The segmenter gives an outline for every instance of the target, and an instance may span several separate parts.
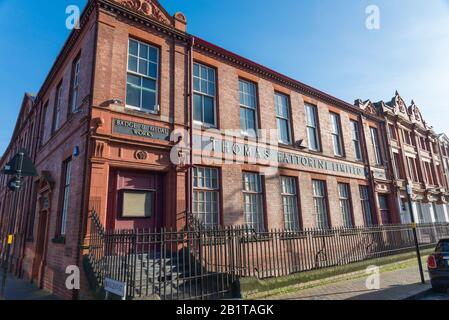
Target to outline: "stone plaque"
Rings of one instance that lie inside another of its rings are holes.
[[[143,124],[131,121],[117,119],[113,119],[113,132],[116,133],[133,136],[148,138],[166,141],[170,140],[170,129],[160,127]]]

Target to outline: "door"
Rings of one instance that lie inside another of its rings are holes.
[[[110,179],[108,197],[108,206],[107,229],[108,230],[145,229],[158,232],[163,224],[163,175],[155,172],[146,172],[122,170],[113,170],[110,174]]]
[[[33,262],[32,279],[35,280],[39,287],[42,287],[42,283],[45,265],[45,258],[47,241],[48,225],[48,210],[45,210],[40,211],[37,237],[35,253],[35,257]]]

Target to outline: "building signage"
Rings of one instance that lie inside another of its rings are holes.
[[[375,179],[382,180],[387,180],[387,178],[385,170],[382,171],[378,170],[373,170],[373,176]]]
[[[252,145],[219,140],[206,137],[194,136],[194,149],[198,150],[202,150],[203,154],[208,152],[213,153],[220,153],[224,155],[229,155],[233,157],[241,157],[265,162],[299,166],[301,167],[347,174],[358,176],[362,178],[366,178],[364,167],[346,163],[323,159],[312,156],[295,154]]]
[[[104,283],[104,290],[109,293],[111,293],[118,296],[123,298],[126,297],[126,283],[114,280],[109,278],[105,278]]]
[[[131,121],[117,119],[113,119],[113,132],[116,133],[134,136],[141,137],[150,138],[159,140],[170,141],[170,130],[166,128],[148,125]]]

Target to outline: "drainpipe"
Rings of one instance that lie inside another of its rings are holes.
[[[371,199],[371,207],[373,208],[372,217],[376,219],[373,223],[377,222],[378,225],[381,225],[381,217],[379,221],[379,212],[376,197],[375,198],[376,193],[374,179],[369,156],[367,138],[363,119],[365,118],[361,113],[358,118],[360,129],[360,134],[363,146],[362,150],[365,164],[365,168],[369,169],[367,177],[369,182],[369,188],[371,191],[373,196]],[[371,131],[369,130],[368,134],[371,135]]]
[[[189,63],[188,81],[189,87],[189,106],[188,110],[189,124],[189,137],[190,147],[188,168],[188,172],[187,183],[188,183],[187,206],[186,225],[187,227],[190,219],[193,211],[193,198],[192,200],[193,192],[193,161],[194,157],[193,152],[193,115],[193,68],[194,64],[193,53],[193,49],[195,42],[195,37],[192,36],[190,39],[189,48],[189,55],[188,53]]]
[[[81,252],[85,249],[83,247],[86,231],[88,221],[89,207],[88,208],[90,193],[90,177],[91,171],[89,165],[90,158],[91,136],[90,126],[92,118],[92,109],[94,93],[95,76],[97,55],[98,32],[99,18],[99,12],[97,8],[96,17],[96,21],[94,22],[95,28],[92,71],[91,82],[88,117],[86,125],[87,126],[86,130],[85,151],[83,174],[83,181],[84,191],[81,197],[81,208],[80,219],[78,229],[78,242],[79,240],[76,256],[76,263],[82,270],[82,256]],[[72,296],[72,300],[79,300],[79,290],[74,290]]]

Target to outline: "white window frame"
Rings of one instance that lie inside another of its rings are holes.
[[[251,129],[245,128],[240,128],[241,130],[242,135],[246,136],[257,137],[258,133],[259,126],[258,121],[258,98],[257,94],[258,92],[257,85],[254,83],[243,79],[239,79],[239,91],[240,109],[250,110],[254,111],[255,119],[255,126],[254,130],[255,130],[254,134],[251,134]],[[245,84],[253,88],[254,90],[254,96],[252,96],[250,92],[245,92],[241,90],[241,84]],[[242,100],[242,95],[247,96],[249,100],[250,99],[254,99],[254,107],[251,106],[246,104]],[[242,121],[241,116],[241,112],[240,115],[240,122]],[[246,118],[245,120],[245,127],[246,125]]]
[[[220,225],[220,176],[218,168],[202,167],[195,167],[193,170],[193,213],[199,221],[207,227],[214,227]],[[202,200],[200,200],[200,195],[202,195]],[[206,209],[210,207],[210,212]],[[216,206],[216,210],[214,210],[214,205]],[[203,210],[200,209],[202,205]]]
[[[345,153],[343,142],[341,123],[341,119],[339,114],[332,112],[330,112],[331,127],[332,143],[333,143],[334,155],[338,157],[344,157]],[[341,150],[336,150],[336,148],[338,148]]]
[[[338,190],[339,198],[340,210],[342,214],[344,227],[349,228],[353,228],[354,226],[353,216],[351,204],[350,185],[345,183],[338,183]]]
[[[328,209],[328,203],[326,186],[326,182],[321,180],[312,180],[312,185],[313,199],[316,221],[316,228],[325,230],[330,228],[330,225]],[[322,212],[321,213],[320,208],[322,208]]]
[[[68,211],[70,195],[71,177],[72,163],[72,159],[69,159],[64,162],[64,166],[63,167],[65,176],[63,190],[63,196],[62,211],[60,225],[60,234],[61,236],[65,236],[67,231],[67,225]]]
[[[278,142],[287,145],[291,145],[293,142],[291,123],[290,99],[289,96],[279,92],[275,92],[274,96],[275,98],[275,104],[276,118],[278,130]],[[281,138],[280,129],[279,125],[278,120],[286,121],[287,123],[287,130],[289,141],[283,141]],[[280,114],[279,109],[281,107],[278,103],[283,100],[284,98],[287,104],[286,106],[287,110],[287,117],[284,117],[286,116]]]
[[[261,232],[265,230],[264,205],[264,192],[262,182],[262,176],[257,173],[245,172],[242,174],[243,196],[243,204],[244,212],[245,226],[251,229],[253,229],[257,232]]]
[[[361,139],[359,122],[355,121],[356,120],[351,120],[351,127],[352,139],[355,157],[356,161],[363,161],[363,157],[361,145]]]
[[[283,203],[284,221],[284,226],[286,230],[293,231],[298,231],[301,229],[300,222],[298,201],[297,180],[293,177],[281,176],[281,194]]]
[[[54,132],[58,131],[61,127],[61,110],[62,102],[63,96],[62,98],[63,90],[63,85],[64,84],[60,83],[57,88],[56,92],[55,101],[55,111],[53,127]]]
[[[382,157],[380,146],[379,136],[377,128],[371,127],[370,128],[371,138],[374,149],[374,153],[375,157],[376,165],[382,165],[383,158]]]
[[[215,88],[213,96],[208,93],[202,91],[194,90],[194,96],[198,95],[202,97],[202,121],[193,120],[194,124],[199,125],[203,127],[210,128],[218,128],[217,118],[218,120],[217,109],[217,93],[218,89],[217,84],[217,70],[204,64],[195,62],[193,67],[198,66],[199,70],[199,77],[195,76],[195,74],[193,71],[193,82],[195,78],[199,79],[201,88],[201,80],[206,81],[208,85],[212,82]],[[214,119],[214,123],[212,124],[204,122],[204,97],[208,97],[213,99]],[[207,79],[201,79],[201,68],[205,68],[208,72],[207,73]],[[209,70],[212,70],[214,76],[213,83],[209,78]],[[195,108],[193,104],[192,112],[193,113]],[[193,118],[194,114],[192,114]],[[194,105],[194,98],[193,103]]]
[[[128,75],[139,77],[141,85],[140,88],[140,106],[142,106],[142,101],[143,97],[142,90],[142,82],[144,78],[150,80],[155,81],[155,103],[154,110],[147,109],[130,105],[127,102],[127,90],[126,88],[125,104],[125,108],[142,112],[150,114],[158,114],[160,111],[160,107],[158,103],[159,99],[159,94],[160,60],[160,49],[156,46],[137,40],[133,38],[128,38],[127,57],[126,87],[127,89],[128,83]],[[149,67],[151,63],[156,65],[156,77],[152,77],[146,74],[139,73],[139,64],[141,59],[147,61],[147,69],[148,73],[150,69]],[[137,58],[137,72],[129,69],[129,57],[131,56]],[[130,45],[131,41],[138,43],[138,51],[137,56],[130,53]],[[148,55],[146,59],[140,57],[139,55],[141,46],[144,46],[148,47]],[[157,55],[157,61],[155,62],[150,60],[150,48],[156,49]]]
[[[71,97],[71,104],[70,109],[71,107],[71,113],[75,113],[78,112],[79,95],[80,73],[81,69],[80,71],[81,56],[79,56],[75,59],[77,59],[73,65],[74,70],[73,73]]]
[[[309,150],[317,152],[321,152],[321,143],[320,138],[319,127],[318,110],[316,106],[311,104],[306,103],[305,106],[306,123],[308,140]],[[317,145],[316,148],[312,146],[311,142],[311,137],[309,131],[312,130],[315,136]],[[312,113],[312,117],[311,117],[314,123],[310,123],[309,120],[310,116],[309,111],[313,112]]]

